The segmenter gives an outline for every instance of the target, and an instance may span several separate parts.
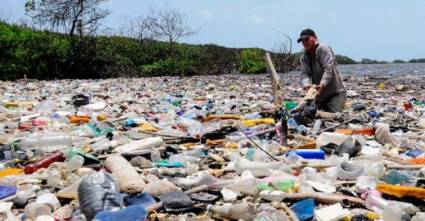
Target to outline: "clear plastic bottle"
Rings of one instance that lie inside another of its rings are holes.
[[[110,140],[105,137],[102,137],[102,138],[96,141],[95,143],[91,144],[91,146],[94,151],[99,151],[106,150],[110,147],[114,145],[113,144]]]
[[[72,172],[80,168],[84,165],[85,160],[84,157],[83,157],[79,155],[76,155],[70,159],[67,163],[67,165],[70,171],[72,171]]]
[[[48,147],[67,146],[71,146],[72,144],[72,137],[67,135],[47,135],[43,136],[38,136],[36,137],[23,139],[20,144],[24,148],[43,147],[43,148]]]
[[[152,150],[150,154],[151,160],[152,162],[156,162],[161,160],[161,154],[159,150],[155,149],[153,150]]]
[[[259,119],[263,117],[257,112],[254,113],[245,114],[244,117],[244,118],[248,120],[249,119]]]
[[[402,221],[404,216],[406,216],[406,213],[404,209],[399,205],[393,202],[389,201],[386,200],[382,198],[380,192],[376,191],[370,191],[365,194],[366,198],[365,203],[365,205],[367,208],[372,210],[379,214],[381,214],[383,218],[383,220],[388,221]]]
[[[47,172],[48,176],[47,181],[47,186],[53,187],[57,187],[61,184],[62,176],[61,172],[57,170],[53,169],[49,169]]]
[[[382,216],[383,220],[388,221],[403,221],[403,217],[407,215],[406,214],[405,212],[399,205],[390,203],[384,208],[383,218]]]
[[[388,202],[384,199],[381,196],[380,192],[376,191],[370,191],[366,193],[365,192],[366,201],[365,199],[365,204],[366,208],[370,209],[370,210],[374,211],[379,214],[383,214],[383,210],[388,204]]]
[[[268,176],[271,174],[270,169],[280,169],[284,167],[284,164],[280,162],[268,162],[250,161],[243,158],[240,160],[235,162],[235,167],[236,173],[240,175],[241,174],[245,171],[247,170],[251,172],[254,176],[259,177],[263,177]]]
[[[385,174],[386,170],[384,164],[381,162],[376,162],[378,163],[374,163],[369,167],[368,171],[368,175],[379,179],[383,177]]]
[[[312,130],[312,134],[315,135],[319,132],[322,122],[320,119],[317,119],[314,123]]]
[[[40,203],[29,203],[25,208],[25,214],[29,219],[34,220],[38,217],[41,216],[45,215],[49,215],[52,213],[51,209],[48,205]]]
[[[236,204],[232,204],[228,203],[221,206],[217,206],[211,205],[208,206],[207,209],[213,216],[227,219],[236,220],[241,220],[250,221],[254,219],[255,215],[255,211],[253,205],[246,202],[241,202],[243,203]]]

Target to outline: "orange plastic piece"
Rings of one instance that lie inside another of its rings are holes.
[[[407,160],[408,163],[413,164],[421,165],[425,165],[425,157],[421,157],[417,158],[414,158]]]
[[[295,147],[294,149],[315,149],[317,147],[317,143],[314,141],[310,142],[309,142],[305,144],[301,145]]]
[[[352,135],[354,131],[351,129],[336,129],[335,132],[338,133],[348,135]]]
[[[91,118],[89,116],[83,115],[85,116],[72,115],[68,117],[70,121],[72,124],[76,124],[89,123],[89,122]]]
[[[370,136],[374,136],[375,134],[375,132],[373,128],[364,128],[356,130],[355,131],[354,129],[353,134],[361,135]]]
[[[3,177],[9,176],[12,175],[20,175],[24,174],[24,171],[22,169],[14,168],[7,168],[0,171],[0,178]]]
[[[224,139],[212,140],[208,139],[206,141],[206,145],[222,145],[227,141]]]
[[[380,192],[397,197],[399,198],[407,196],[414,197],[420,199],[425,199],[425,188],[414,187],[408,186],[401,186],[386,184],[377,184],[376,189]]]
[[[363,128],[361,129],[356,130],[350,129],[336,129],[335,132],[347,135],[359,135],[370,136],[374,136],[375,133],[373,128]]]

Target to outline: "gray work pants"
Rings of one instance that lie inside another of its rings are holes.
[[[319,103],[318,105],[319,109],[329,112],[335,113],[336,112],[342,112],[344,109],[347,98],[346,92],[343,92],[343,93],[335,95],[324,101]]]

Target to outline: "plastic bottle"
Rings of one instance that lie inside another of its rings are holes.
[[[388,204],[388,202],[384,199],[381,197],[381,193],[372,190],[365,193],[364,197],[366,198],[365,201],[365,207],[379,214],[383,214],[383,210]]]
[[[106,150],[110,147],[114,145],[113,144],[108,138],[104,137],[102,137],[102,138],[98,140],[94,143],[90,145],[95,152]]]
[[[289,117],[287,124],[288,124],[288,128],[293,129],[297,127],[298,125],[296,121],[294,120],[296,119],[290,118]]]
[[[261,115],[257,112],[255,113],[245,114],[244,117],[244,119],[248,120],[251,119],[256,119],[261,118]]]
[[[263,177],[267,176],[271,174],[270,169],[278,169],[283,167],[283,164],[280,162],[260,162],[250,161],[242,158],[238,161],[235,162],[235,167],[236,173],[240,175],[241,174],[245,171],[247,170],[251,172],[254,176],[259,177]]]
[[[292,220],[281,210],[279,210],[270,205],[266,204],[261,204],[258,209],[260,211],[256,214],[255,221],[287,221]]]
[[[18,221],[22,219],[19,219],[13,214],[12,209],[13,203],[11,202],[0,202],[0,216],[4,219],[2,220],[9,221]]]
[[[286,163],[290,166],[295,166],[299,163],[298,162],[302,160],[302,158],[294,152],[289,152],[285,159]]]
[[[81,155],[77,155],[73,157],[67,162],[67,165],[70,171],[74,171],[80,168],[84,165],[85,159]]]
[[[376,212],[377,213],[382,215],[383,220],[388,221],[402,221],[404,216],[406,215],[406,213],[404,209],[397,204],[390,201],[388,201],[382,198],[380,193],[377,191],[369,191],[362,197],[366,196],[365,205],[367,208],[372,210]]]
[[[55,187],[59,186],[62,179],[62,175],[60,171],[53,169],[51,169],[47,171],[48,176],[47,181],[47,186],[54,187]]]
[[[43,159],[38,162],[30,164],[26,166],[25,165],[24,172],[27,174],[31,174],[41,168],[46,168],[51,164],[54,162],[62,162],[65,160],[63,152],[59,151]]]
[[[368,171],[368,175],[379,179],[385,176],[386,168],[385,170],[385,166],[382,162],[378,162],[371,165]]]
[[[29,187],[31,188],[20,190],[18,190],[16,194],[16,197],[13,202],[19,206],[25,206],[27,203],[29,199],[37,197],[36,196],[36,191],[40,190],[40,187],[36,185],[34,186]]]
[[[195,120],[189,119],[182,117],[180,117],[178,121],[179,126],[186,128],[190,136],[194,138],[199,138],[202,136],[203,132],[203,127],[201,123],[201,122]]]
[[[310,150],[307,149],[303,150],[298,150],[292,151],[299,156],[300,156],[305,159],[322,159],[322,161],[325,157],[325,152],[323,150],[319,149],[312,149]]]
[[[28,138],[24,139],[20,142],[20,145],[24,148],[43,147],[48,147],[67,146],[71,146],[72,144],[72,137],[67,135],[47,135],[45,136],[40,136],[32,138]]]
[[[359,176],[356,181],[355,188],[357,192],[362,193],[375,189],[378,182],[379,181],[378,178],[369,176]]]
[[[243,133],[239,132],[232,132],[234,133],[230,133],[229,135],[226,135],[226,140],[227,140],[231,142],[237,142],[241,140],[246,139],[246,138]]]
[[[251,178],[249,179],[242,179],[235,182],[226,183],[222,184],[227,188],[240,193],[244,195],[251,196],[255,196],[258,194],[259,190],[258,185],[259,187],[259,182],[257,179]],[[217,184],[215,185],[221,185],[219,184],[215,183]]]
[[[61,205],[58,199],[54,193],[46,192],[47,193],[43,193],[38,196],[35,202],[38,203],[45,204],[52,208],[55,210],[61,207]]]
[[[151,151],[150,156],[152,162],[160,161],[161,159],[161,154],[159,150],[155,149]]]
[[[52,213],[51,209],[48,205],[40,203],[29,203],[25,208],[25,213],[28,219],[34,220],[38,217],[44,215],[49,215]]]
[[[243,203],[236,204],[232,204],[228,203],[221,206],[208,205],[207,210],[212,216],[223,218],[226,219],[237,220],[241,220],[249,221],[253,220],[255,216],[255,212],[254,207],[253,205],[246,202],[241,202]]]
[[[425,220],[425,213],[423,212],[419,212],[417,213],[416,213],[414,217],[412,217],[411,221],[421,221]]]
[[[138,140],[130,142],[130,143],[119,146],[114,149],[114,152],[121,153],[126,153],[140,150],[144,150],[153,148],[161,146],[165,142],[160,138],[162,137],[151,137],[140,140]]]
[[[319,132],[322,122],[320,119],[317,119],[314,123],[312,130],[312,134],[315,135]]]

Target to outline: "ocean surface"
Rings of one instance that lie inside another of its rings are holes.
[[[369,76],[395,76],[410,75],[414,75],[425,76],[425,63],[409,63],[397,64],[389,63],[387,64],[366,64],[344,65],[340,65],[338,66],[341,71],[344,75]]]

